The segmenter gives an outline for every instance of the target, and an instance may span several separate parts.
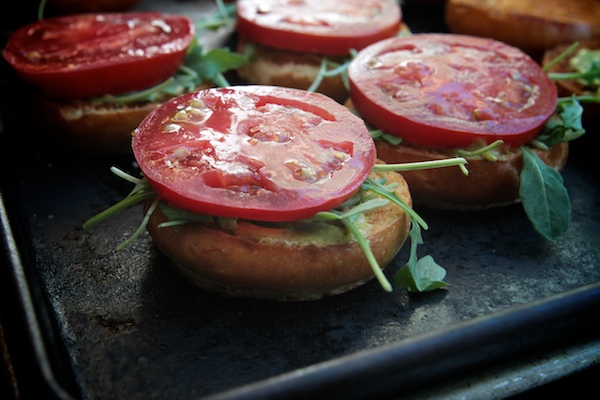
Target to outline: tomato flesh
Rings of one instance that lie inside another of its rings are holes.
[[[163,81],[175,73],[184,60],[187,50],[194,36],[194,27],[189,18],[153,12],[82,14],[43,19],[17,29],[10,35],[3,53],[6,60],[23,79],[50,96],[65,98],[85,98],[110,94],[114,95],[147,88]]]
[[[143,173],[159,197],[173,205],[197,213],[265,221],[291,221],[313,217],[315,213],[334,208],[349,198],[358,190],[375,163],[375,147],[364,122],[345,107],[321,94],[280,87],[256,86],[237,86],[229,88],[213,88],[181,96],[162,105],[150,114],[135,131],[132,146],[135,157]]]
[[[555,85],[537,63],[520,50],[495,40],[454,34],[416,34],[409,37],[388,39],[372,45],[361,51],[349,65],[350,96],[356,109],[365,120],[390,134],[398,136],[415,145],[451,148],[466,148],[475,143],[489,143],[500,140],[513,147],[527,143],[536,137],[556,108],[557,92]]]
[[[351,49],[359,50],[374,42],[397,35],[401,24],[402,12],[396,0],[350,0],[346,1],[322,0],[297,1],[293,0],[242,0],[237,2],[237,15],[236,28],[238,33],[246,39],[268,46],[284,50],[332,55],[347,55]]]

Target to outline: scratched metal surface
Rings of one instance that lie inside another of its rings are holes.
[[[122,198],[131,188],[108,171],[113,164],[135,173],[135,165],[129,157],[85,159],[53,147],[51,141],[41,138],[32,142],[13,133],[10,115],[2,130],[3,149],[28,147],[27,163],[2,162],[8,172],[0,181],[4,205],[15,232],[3,230],[17,241],[18,261],[9,265],[26,281],[31,292],[22,292],[24,302],[32,301],[38,323],[30,328],[41,334],[39,356],[52,372],[48,379],[60,396],[91,399],[124,398],[198,398],[208,396],[231,398],[306,397],[315,393],[344,394],[346,398],[381,395],[414,387],[455,373],[468,371],[541,347],[595,328],[600,297],[600,219],[598,174],[588,157],[598,139],[586,138],[572,147],[571,158],[563,173],[573,206],[571,228],[563,238],[553,244],[540,239],[532,230],[519,205],[477,213],[455,213],[416,208],[429,224],[419,255],[431,254],[448,272],[449,288],[425,294],[410,295],[397,287],[392,294],[383,292],[375,281],[346,294],[313,302],[291,303],[225,298],[198,290],[177,274],[164,256],[154,248],[147,234],[119,253],[114,248],[139,225],[141,210],[135,207],[90,230],[81,230],[83,221]],[[193,15],[204,15],[196,7],[204,2],[142,2],[140,7],[172,9]],[[385,271],[390,279],[409,256],[405,247]]]

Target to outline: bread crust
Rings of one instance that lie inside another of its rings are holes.
[[[36,119],[38,124],[70,148],[86,155],[91,154],[99,155],[114,154],[131,154],[131,135],[133,131],[146,116],[157,107],[159,103],[146,103],[134,105],[95,105],[89,102],[75,101],[57,101],[38,95],[33,95],[32,101],[37,110]]]
[[[561,43],[571,43],[577,40],[582,40],[600,37],[600,3],[596,0],[580,0],[576,1],[550,0],[524,1],[520,0],[447,0],[445,8],[445,20],[451,32],[493,38],[520,48],[539,60],[544,50],[555,46]]]
[[[205,290],[231,296],[253,297],[284,301],[305,301],[342,293],[370,281],[374,277],[372,269],[358,244],[345,229],[337,228],[342,234],[328,234],[318,241],[308,240],[302,234],[292,230],[257,225],[246,221],[239,221],[233,232],[228,232],[215,225],[189,223],[173,228],[160,228],[156,226],[167,219],[158,207],[150,218],[147,228],[157,248],[171,259],[176,268],[194,284]],[[376,259],[383,268],[396,256],[406,239],[410,228],[410,219],[397,205],[389,205],[364,213],[369,226],[366,235]],[[412,201],[408,186],[400,174],[393,172],[373,173],[375,177],[385,176],[388,183],[397,183],[395,191],[407,205],[412,206]],[[316,237],[313,232],[309,237]]]
[[[305,90],[310,87],[318,75],[322,59],[321,55],[315,54],[291,52],[253,43],[255,51],[248,63],[238,68],[237,73],[241,80],[247,83],[264,85],[288,87]],[[348,99],[348,91],[340,75],[323,79],[317,91],[326,95],[341,103]],[[343,58],[336,56],[327,56],[332,62],[344,62]],[[238,44],[238,51],[243,54],[245,42],[241,39]]]
[[[35,121],[43,131],[53,135],[66,146],[86,156],[131,155],[131,144],[132,132],[151,111],[169,98],[161,99],[161,101],[151,102],[120,104],[102,104],[84,100],[68,100],[54,99],[37,93],[33,93],[28,96],[28,100],[35,111]],[[208,88],[210,84],[199,85],[196,89]]]
[[[409,185],[412,196],[416,205],[423,205],[443,209],[466,210],[476,210],[509,205],[520,201],[519,191],[520,181],[520,174],[523,163],[521,150],[517,149],[508,150],[496,161],[489,161],[480,156],[467,158],[467,168],[470,173],[466,177],[458,167],[448,167],[415,171],[401,172]],[[377,157],[388,163],[400,163],[443,159],[456,156],[449,151],[441,149],[430,149],[402,144],[398,145],[393,145],[388,142],[376,140]],[[549,150],[532,149],[546,164],[560,171],[564,166],[568,158],[569,142],[562,142],[550,147]]]

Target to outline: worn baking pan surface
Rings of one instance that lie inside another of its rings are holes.
[[[81,227],[85,220],[123,198],[131,187],[108,171],[113,164],[134,174],[138,172],[131,157],[87,159],[62,149],[39,133],[22,135],[11,129],[18,125],[10,116],[1,137],[3,149],[25,150],[26,157],[15,163],[4,161],[1,191],[6,218],[2,224],[5,243],[14,243],[9,261],[15,275],[25,283],[20,300],[33,306],[32,332],[39,334],[38,361],[49,367],[48,382],[60,396],[92,399],[119,398],[196,398],[213,395],[228,398],[302,397],[336,392],[347,398],[386,393],[423,384],[451,371],[464,371],[590,330],[596,324],[600,293],[600,218],[598,173],[589,159],[594,138],[586,138],[574,144],[563,176],[572,201],[572,226],[563,238],[549,243],[535,234],[519,205],[475,213],[455,213],[416,208],[430,225],[418,254],[431,254],[447,271],[448,288],[424,294],[410,294],[399,288],[388,294],[374,281],[346,294],[311,302],[289,303],[223,297],[200,291],[181,277],[145,235],[121,252],[114,249],[138,227],[142,210],[135,206],[85,232]],[[408,258],[407,245],[385,271],[390,280]]]

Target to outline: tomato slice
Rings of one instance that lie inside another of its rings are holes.
[[[187,50],[194,36],[194,25],[188,18],[154,12],[111,13],[82,14],[43,19],[17,29],[10,35],[3,53],[5,58],[23,79],[51,96],[69,98],[81,98],[124,93],[150,87],[163,81],[175,73],[184,60]]]
[[[237,4],[237,17],[236,28],[238,33],[246,39],[268,46],[284,50],[332,55],[347,55],[351,49],[359,50],[374,42],[397,35],[401,24],[402,13],[397,0],[308,0],[304,1],[288,0],[239,0]]]
[[[132,146],[134,154],[142,172],[158,195],[172,205],[197,213],[265,221],[292,221],[312,217],[317,212],[334,208],[349,198],[358,190],[375,163],[375,147],[364,122],[342,105],[321,94],[288,88],[264,86],[237,86],[228,88],[214,88],[184,95],[163,104],[149,115],[135,131]]]
[[[475,143],[491,143],[499,138],[512,147],[527,143],[537,135],[556,108],[557,92],[555,85],[537,63],[519,49],[490,39],[454,34],[416,34],[408,37],[388,39],[370,46],[360,52],[349,65],[350,96],[356,109],[366,121],[389,133],[421,146],[456,148],[466,148]]]

